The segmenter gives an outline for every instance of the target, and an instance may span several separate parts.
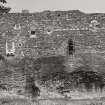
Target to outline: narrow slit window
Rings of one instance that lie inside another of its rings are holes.
[[[68,44],[68,53],[69,55],[73,55],[74,51],[75,51],[74,44],[73,40],[71,39],[69,39]]]

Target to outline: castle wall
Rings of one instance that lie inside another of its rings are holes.
[[[73,52],[76,58],[71,59],[72,57],[66,62],[67,64],[68,69],[70,69],[69,63],[73,62],[74,65],[75,63],[75,67],[78,67],[78,65],[85,64],[89,63],[93,70],[96,69],[102,71],[104,70],[105,66],[103,60],[105,56],[105,14],[85,14],[79,11],[56,11],[54,12],[46,11],[44,12],[31,14],[31,13],[24,14],[20,13],[11,13],[0,16],[0,54],[9,57],[6,53],[6,42],[14,42],[15,48],[15,52],[13,52],[13,54],[12,58],[22,58],[26,56],[38,58],[39,57],[45,56],[60,55],[66,56],[68,53],[68,48],[67,50],[68,44],[68,40],[70,39],[74,42],[74,46],[75,52]],[[13,83],[14,88],[19,86],[24,86],[21,88],[24,88],[26,80],[25,76],[20,72],[22,68],[15,68],[14,66],[12,73],[11,72],[8,78],[8,75],[4,76],[4,74],[1,74],[1,78],[3,78],[3,83],[8,84],[8,83],[12,84]],[[3,71],[5,66],[5,64],[2,68]],[[11,67],[6,67],[9,68],[11,71]],[[99,67],[102,66],[101,68]]]
[[[105,50],[104,45],[105,45],[104,40],[104,28],[105,30],[104,23],[104,14],[97,15],[93,14],[94,15],[89,15],[82,13],[79,11],[58,11],[52,12],[46,11],[41,13],[27,14],[16,13],[4,14],[4,15],[0,17],[0,34],[3,40],[0,43],[1,48],[0,53],[4,55],[6,55],[5,41],[8,40],[13,40],[11,41],[15,42],[15,57],[32,56],[36,57],[41,56],[61,54],[63,55],[66,53],[65,52],[66,46],[63,49],[63,43],[65,43],[67,42],[69,38],[73,39],[75,43],[75,47],[77,50],[82,52],[90,46],[91,46],[96,50]],[[103,23],[101,21],[102,19]],[[61,52],[62,50],[62,54]]]

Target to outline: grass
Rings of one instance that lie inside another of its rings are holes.
[[[30,101],[29,102],[26,98],[12,97],[7,97],[3,98],[0,98],[0,105],[32,105]]]
[[[6,95],[3,97],[4,96],[0,97],[0,105],[104,105],[105,103],[105,97],[104,96],[101,98],[97,98],[97,97],[93,99],[88,99],[90,98],[84,99],[76,99],[62,98],[54,98],[50,97],[52,98],[40,99],[35,99],[33,102],[30,98],[15,96],[17,95],[12,95],[8,96],[10,95],[6,96]]]
[[[105,103],[105,98],[104,96],[99,98],[98,96],[94,98],[90,98],[90,100],[88,96],[88,98],[84,98],[83,100],[83,98],[79,99],[78,97],[78,99],[74,98],[75,99],[65,98],[53,98],[55,97],[47,98],[43,98],[45,99],[41,98],[32,100],[32,99],[25,97],[21,97],[17,95],[12,94],[8,95],[7,93],[7,96],[5,91],[4,93],[5,95],[2,95],[0,98],[0,105],[104,105]],[[91,94],[92,96],[92,93]]]
[[[81,99],[77,100],[77,99],[72,100],[70,99],[71,100],[67,99],[63,99],[57,98],[59,99],[55,98],[57,99],[41,99],[37,101],[31,102],[29,101],[31,100],[24,99],[14,98],[16,99],[12,98],[14,99],[4,98],[6,99],[2,98],[0,100],[0,105],[104,105],[105,104],[105,100],[95,99]]]

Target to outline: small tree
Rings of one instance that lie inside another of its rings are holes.
[[[6,13],[7,13],[12,9],[10,7],[6,7],[3,5],[7,3],[7,1],[5,0],[0,0],[0,4],[1,2],[0,7],[0,12],[1,14]]]
[[[8,2],[5,0],[0,0],[0,2],[4,3],[3,4]]]

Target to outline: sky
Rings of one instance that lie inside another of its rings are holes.
[[[22,9],[27,9],[31,12],[40,12],[45,10],[49,10],[53,11],[58,10],[81,10],[82,12],[89,13],[105,13],[105,0],[6,0],[7,2],[7,6],[10,6],[12,8],[11,12],[21,12]]]

